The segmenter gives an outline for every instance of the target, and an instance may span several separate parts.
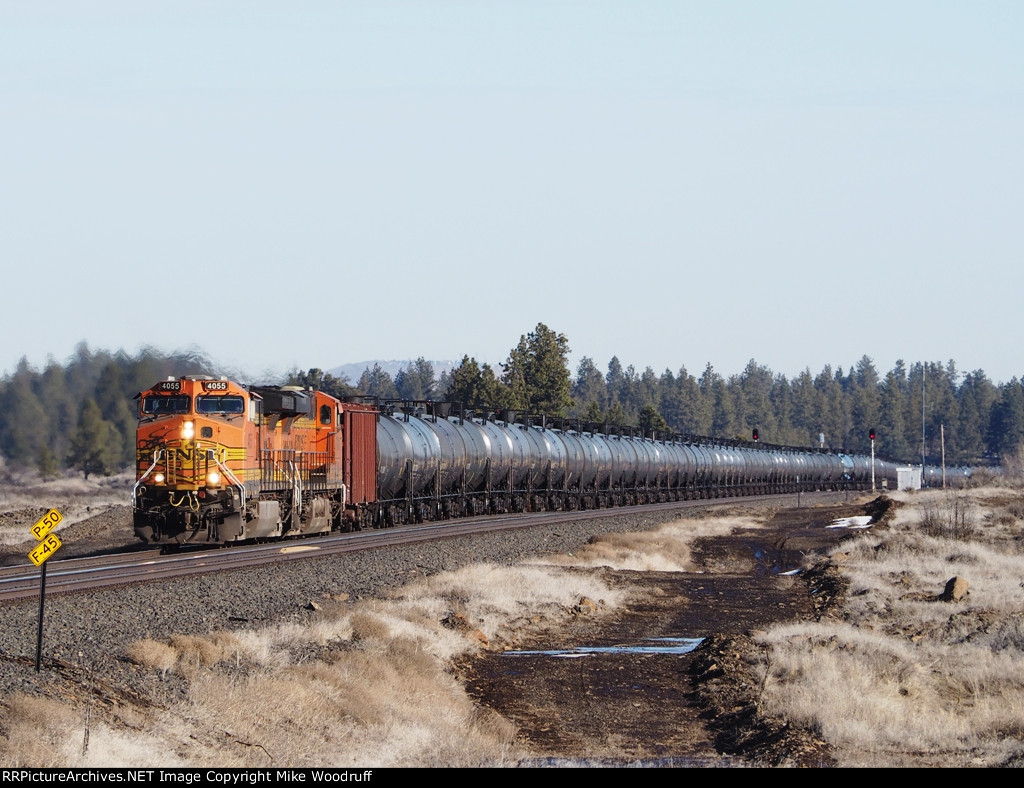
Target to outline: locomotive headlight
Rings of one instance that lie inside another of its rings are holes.
[[[218,471],[213,471],[208,474],[207,478],[208,484],[212,486],[219,485],[221,480],[221,476]]]
[[[195,433],[194,422],[190,421],[184,421],[182,428],[182,438],[187,439],[192,439]]]
[[[155,473],[154,476],[154,482],[158,484],[162,484],[165,480],[164,474],[160,473]]]

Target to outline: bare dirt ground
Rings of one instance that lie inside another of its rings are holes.
[[[826,745],[811,733],[759,713],[760,679],[749,666],[757,649],[747,634],[781,621],[810,620],[821,614],[839,590],[838,573],[823,567],[795,576],[780,573],[800,567],[808,555],[835,545],[845,531],[824,528],[836,518],[867,514],[884,519],[888,501],[788,509],[777,511],[767,527],[699,541],[693,555],[707,574],[603,571],[608,582],[646,586],[647,601],[624,610],[612,620],[581,614],[557,644],[545,638],[522,650],[541,650],[650,644],[660,638],[705,638],[692,653],[670,656],[625,650],[575,657],[519,656],[485,653],[463,660],[457,670],[478,702],[514,721],[530,748],[551,762],[637,762],[667,765],[757,765],[817,767],[834,764]]]

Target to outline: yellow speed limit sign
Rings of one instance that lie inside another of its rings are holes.
[[[55,534],[49,533],[41,541],[28,555],[29,559],[37,566],[41,566],[47,560],[63,545],[60,540]]]
[[[31,531],[33,535],[37,540],[41,540],[62,522],[64,518],[56,508],[50,510],[38,521],[32,526]]]

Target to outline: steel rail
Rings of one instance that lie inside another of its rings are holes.
[[[126,584],[171,579],[207,573],[249,568],[263,565],[454,537],[533,527],[562,525],[569,523],[670,510],[697,509],[727,505],[758,506],[774,502],[794,502],[796,493],[693,500],[591,510],[479,516],[375,530],[341,533],[225,548],[193,549],[165,555],[149,550],[61,560],[50,559],[46,581],[47,594],[81,593]],[[38,594],[41,570],[30,565],[0,567],[0,603],[23,600]],[[842,496],[843,492],[802,493],[809,501]]]

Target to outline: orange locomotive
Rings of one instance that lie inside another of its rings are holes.
[[[324,393],[292,387],[247,387],[228,381],[199,375],[164,380],[138,395],[137,480],[132,494],[135,532],[144,541],[171,545],[234,542],[323,533],[362,526],[367,504],[376,500],[376,409],[360,404],[344,403]]]

